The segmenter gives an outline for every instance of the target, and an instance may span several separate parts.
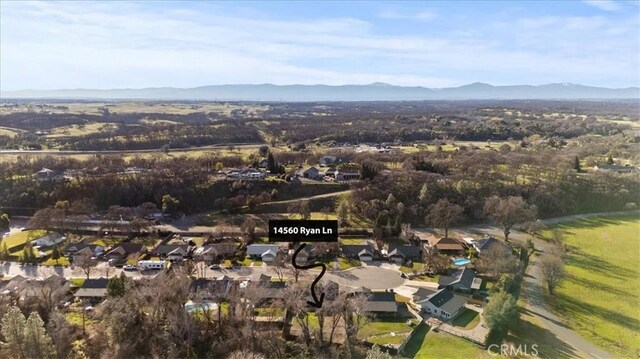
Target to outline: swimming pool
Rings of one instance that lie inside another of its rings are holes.
[[[462,266],[466,265],[470,263],[470,260],[466,258],[454,258],[452,261],[454,265],[458,266]]]
[[[190,301],[185,304],[185,309],[187,312],[191,312],[201,310],[214,310],[218,309],[218,305],[215,303],[208,302],[204,302],[200,304],[196,304],[191,301]]]

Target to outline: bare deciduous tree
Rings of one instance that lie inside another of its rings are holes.
[[[564,279],[566,275],[564,267],[564,261],[560,256],[552,254],[547,254],[540,260],[541,269],[545,283],[546,283],[550,294],[553,295],[555,289]]]
[[[502,228],[505,237],[505,241],[508,241],[512,227],[517,224],[535,220],[537,215],[537,207],[530,205],[521,197],[512,196],[504,198],[493,196],[485,199],[484,210],[485,214]]]

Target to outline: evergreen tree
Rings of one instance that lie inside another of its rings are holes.
[[[22,262],[24,263],[31,264],[35,263],[36,259],[36,255],[32,245],[31,242],[26,242],[23,248],[22,255]]]
[[[52,250],[51,257],[51,258],[55,260],[57,265],[59,264],[59,260],[61,257],[62,256],[59,248],[57,244],[55,245],[54,246]]]
[[[9,309],[2,318],[1,322],[0,331],[4,339],[4,345],[14,357],[21,358],[26,358],[25,347],[25,335],[26,319],[18,307],[12,306]]]
[[[611,155],[609,155],[607,159],[607,164],[610,165],[614,165],[614,161]]]
[[[34,311],[28,317],[24,330],[24,343],[25,341],[24,351],[27,358],[56,358],[55,349],[51,338],[48,334],[45,328],[44,323],[38,313]]]
[[[427,184],[425,183],[420,190],[418,199],[420,200],[420,203],[424,205],[425,204],[428,202],[430,195],[428,189]]]
[[[336,208],[337,218],[338,220],[340,225],[343,225],[348,220],[349,208],[349,207],[347,202],[343,200],[338,205],[337,210]]]
[[[0,230],[5,230],[9,229],[10,223],[9,217],[6,213],[2,213],[1,215],[0,213]]]
[[[125,294],[126,288],[125,286],[126,282],[126,275],[122,271],[120,275],[121,276],[117,276],[110,278],[107,287],[107,295],[110,297],[121,297]]]
[[[2,246],[0,249],[0,260],[4,261],[8,261],[10,257],[10,253],[8,250],[7,243],[3,241]]]
[[[574,160],[574,168],[578,173],[582,172],[580,161],[577,155]]]

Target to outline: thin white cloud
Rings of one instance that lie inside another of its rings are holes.
[[[616,2],[612,0],[583,0],[583,2],[589,5],[604,11],[613,12],[618,11],[621,9],[620,5]]]
[[[640,73],[637,54],[640,50],[637,17],[610,19],[604,16],[547,16],[526,18],[502,17],[499,21],[455,24],[452,31],[425,34],[413,32],[391,34],[379,31],[374,21],[343,17],[287,20],[255,16],[230,15],[221,11],[200,12],[193,9],[151,9],[143,3],[83,3],[82,8],[73,3],[34,3],[0,2],[0,84],[3,90],[31,88],[67,88],[88,87],[105,88],[171,86],[188,87],[202,85],[232,83],[271,83],[333,84],[386,82],[394,84],[445,87],[480,81],[495,83],[526,83],[569,82],[622,87],[638,84],[636,73]]]
[[[436,18],[437,14],[433,11],[427,9],[412,13],[391,9],[388,9],[378,13],[378,18],[392,20],[407,20],[430,21]]]

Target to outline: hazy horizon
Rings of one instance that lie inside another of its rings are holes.
[[[640,6],[632,1],[510,2],[458,2],[356,2],[305,3],[273,2],[212,3],[208,2],[4,2],[0,2],[0,89],[4,92],[17,90],[187,88],[224,84],[333,85],[384,83],[400,86],[418,86],[430,88],[455,87],[478,82],[496,85],[540,85],[552,83],[569,83],[608,88],[626,88],[640,86]]]

